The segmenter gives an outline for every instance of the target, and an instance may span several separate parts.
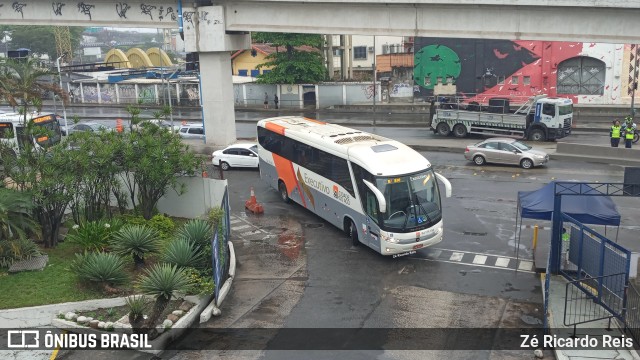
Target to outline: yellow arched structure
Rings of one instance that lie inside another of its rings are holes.
[[[169,57],[166,52],[159,48],[155,47],[147,50],[147,54],[154,67],[165,67],[173,65]]]
[[[154,67],[148,55],[144,51],[139,48],[131,48],[126,52],[126,56],[127,56],[132,68]]]
[[[119,49],[113,48],[106,53],[104,59],[105,62],[110,62],[114,63],[114,67],[119,68],[131,68],[131,64],[127,56],[123,51]]]

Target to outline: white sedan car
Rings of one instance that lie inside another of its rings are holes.
[[[227,170],[232,167],[245,167],[256,168],[259,166],[258,149],[257,144],[253,143],[245,143],[243,144],[234,144],[224,149],[213,152],[212,157],[212,162],[214,166],[220,166],[223,170]]]

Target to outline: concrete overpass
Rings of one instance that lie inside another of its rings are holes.
[[[250,31],[315,33],[328,34],[381,35],[540,40],[590,42],[640,43],[640,0],[360,0],[216,0],[216,5],[198,6],[208,1],[159,0],[155,1],[111,1],[101,0],[44,2],[33,0],[19,0],[0,4],[0,25],[33,25],[179,28],[184,34],[187,51],[200,53],[203,110],[208,144],[225,145],[235,140],[235,125],[231,74],[230,51],[250,48]]]

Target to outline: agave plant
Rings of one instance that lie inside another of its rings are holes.
[[[176,265],[181,268],[190,267],[199,268],[203,265],[204,259],[200,246],[195,243],[191,242],[184,238],[178,238],[170,243],[165,249],[162,255],[162,260],[167,263]]]
[[[112,250],[116,253],[125,256],[130,254],[133,258],[136,266],[141,266],[144,262],[144,258],[145,254],[158,252],[159,248],[158,233],[151,228],[143,225],[127,225],[120,229],[114,236],[111,242]]]
[[[178,293],[186,293],[190,290],[189,280],[184,270],[174,265],[164,264],[155,264],[142,275],[138,281],[138,288],[145,294],[155,297],[155,302],[151,312],[145,324],[145,328],[155,332],[155,327],[159,319],[172,297]]]
[[[176,237],[179,238],[185,239],[200,246],[204,246],[210,243],[214,231],[210,223],[204,220],[194,219],[184,224],[176,233]]]
[[[76,258],[71,264],[71,268],[79,277],[83,281],[101,283],[105,291],[112,293],[118,291],[111,286],[118,285],[123,283],[127,280],[127,276],[124,270],[125,264],[123,259],[112,253],[94,252],[86,252],[83,254],[76,254]]]
[[[90,221],[84,222],[79,225],[74,225],[72,229],[65,239],[65,240],[78,246],[83,250],[90,250],[101,251],[105,250],[115,231],[121,227],[122,221],[116,221],[108,222],[104,220],[99,220],[97,221]]]
[[[125,301],[129,309],[128,317],[131,325],[135,332],[139,333],[142,325],[144,321],[144,313],[147,309],[149,303],[148,299],[144,296],[140,295],[135,295],[126,298]]]

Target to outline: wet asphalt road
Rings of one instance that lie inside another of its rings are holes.
[[[298,205],[282,203],[276,192],[259,179],[259,173],[253,170],[233,169],[224,174],[229,181],[232,215],[237,224],[247,224],[254,227],[233,232],[238,259],[237,275],[232,291],[222,307],[222,315],[190,331],[176,346],[191,350],[171,350],[162,355],[163,359],[255,358],[270,359],[415,359],[512,359],[533,358],[530,351],[497,351],[463,352],[378,350],[328,351],[231,351],[209,350],[218,339],[211,338],[206,330],[212,328],[380,328],[521,327],[538,326],[542,318],[542,299],[539,277],[529,271],[514,271],[523,260],[530,261],[533,255],[526,241],[520,244],[520,251],[516,252],[515,236],[516,198],[517,191],[537,189],[551,180],[622,181],[622,167],[554,160],[546,167],[526,171],[515,167],[501,166],[476,167],[457,153],[423,153],[432,163],[437,171],[449,178],[453,186],[453,198],[444,199],[445,240],[431,249],[424,249],[413,255],[394,259],[382,256],[365,246],[353,247],[344,233]],[[383,136],[403,138],[434,136],[429,130],[417,128],[385,128],[372,129]],[[255,216],[243,210],[252,185],[265,209],[265,215]],[[618,205],[625,223],[630,223],[637,210],[637,204],[623,199]],[[578,133],[567,139],[607,143],[606,134]],[[255,125],[238,123],[238,138],[255,130]],[[120,351],[118,358],[152,358],[138,353]],[[509,259],[507,268],[496,266],[498,258]],[[267,238],[253,238],[251,231],[269,233]],[[210,169],[209,175],[216,178],[218,170]],[[462,260],[454,260],[455,253],[462,254]],[[82,358],[69,354],[67,358]]]
[[[528,271],[515,272],[517,260],[531,260],[530,239],[520,244],[520,252],[515,253],[516,191],[536,189],[553,179],[595,181],[622,181],[622,168],[613,166],[553,161],[546,167],[527,171],[509,166],[487,166],[479,168],[465,161],[459,153],[424,153],[437,170],[450,179],[454,188],[452,198],[444,199],[445,240],[436,246],[402,258],[384,257],[363,246],[353,247],[345,234],[298,205],[282,203],[275,190],[268,188],[259,178],[258,171],[233,169],[225,173],[229,183],[233,216],[268,230],[273,236],[263,241],[249,240],[237,235],[234,240],[240,264],[234,290],[222,308],[222,316],[200,326],[205,329],[222,327],[351,328],[525,327],[537,326],[542,317],[542,294],[538,276]],[[167,352],[162,358],[185,359],[229,358],[294,359],[372,359],[512,359],[533,358],[531,351],[487,351],[465,352],[377,350],[327,351],[228,351],[202,350],[212,346],[204,330],[192,330],[189,336],[177,345],[193,349]],[[257,217],[243,210],[250,186],[255,188],[258,201],[264,204],[265,214]],[[637,210],[637,203],[619,203],[621,213],[632,214]],[[509,268],[499,268],[490,261],[499,257],[510,259]],[[453,252],[465,252],[461,262],[450,261]],[[482,265],[474,263],[478,256],[490,258]]]

